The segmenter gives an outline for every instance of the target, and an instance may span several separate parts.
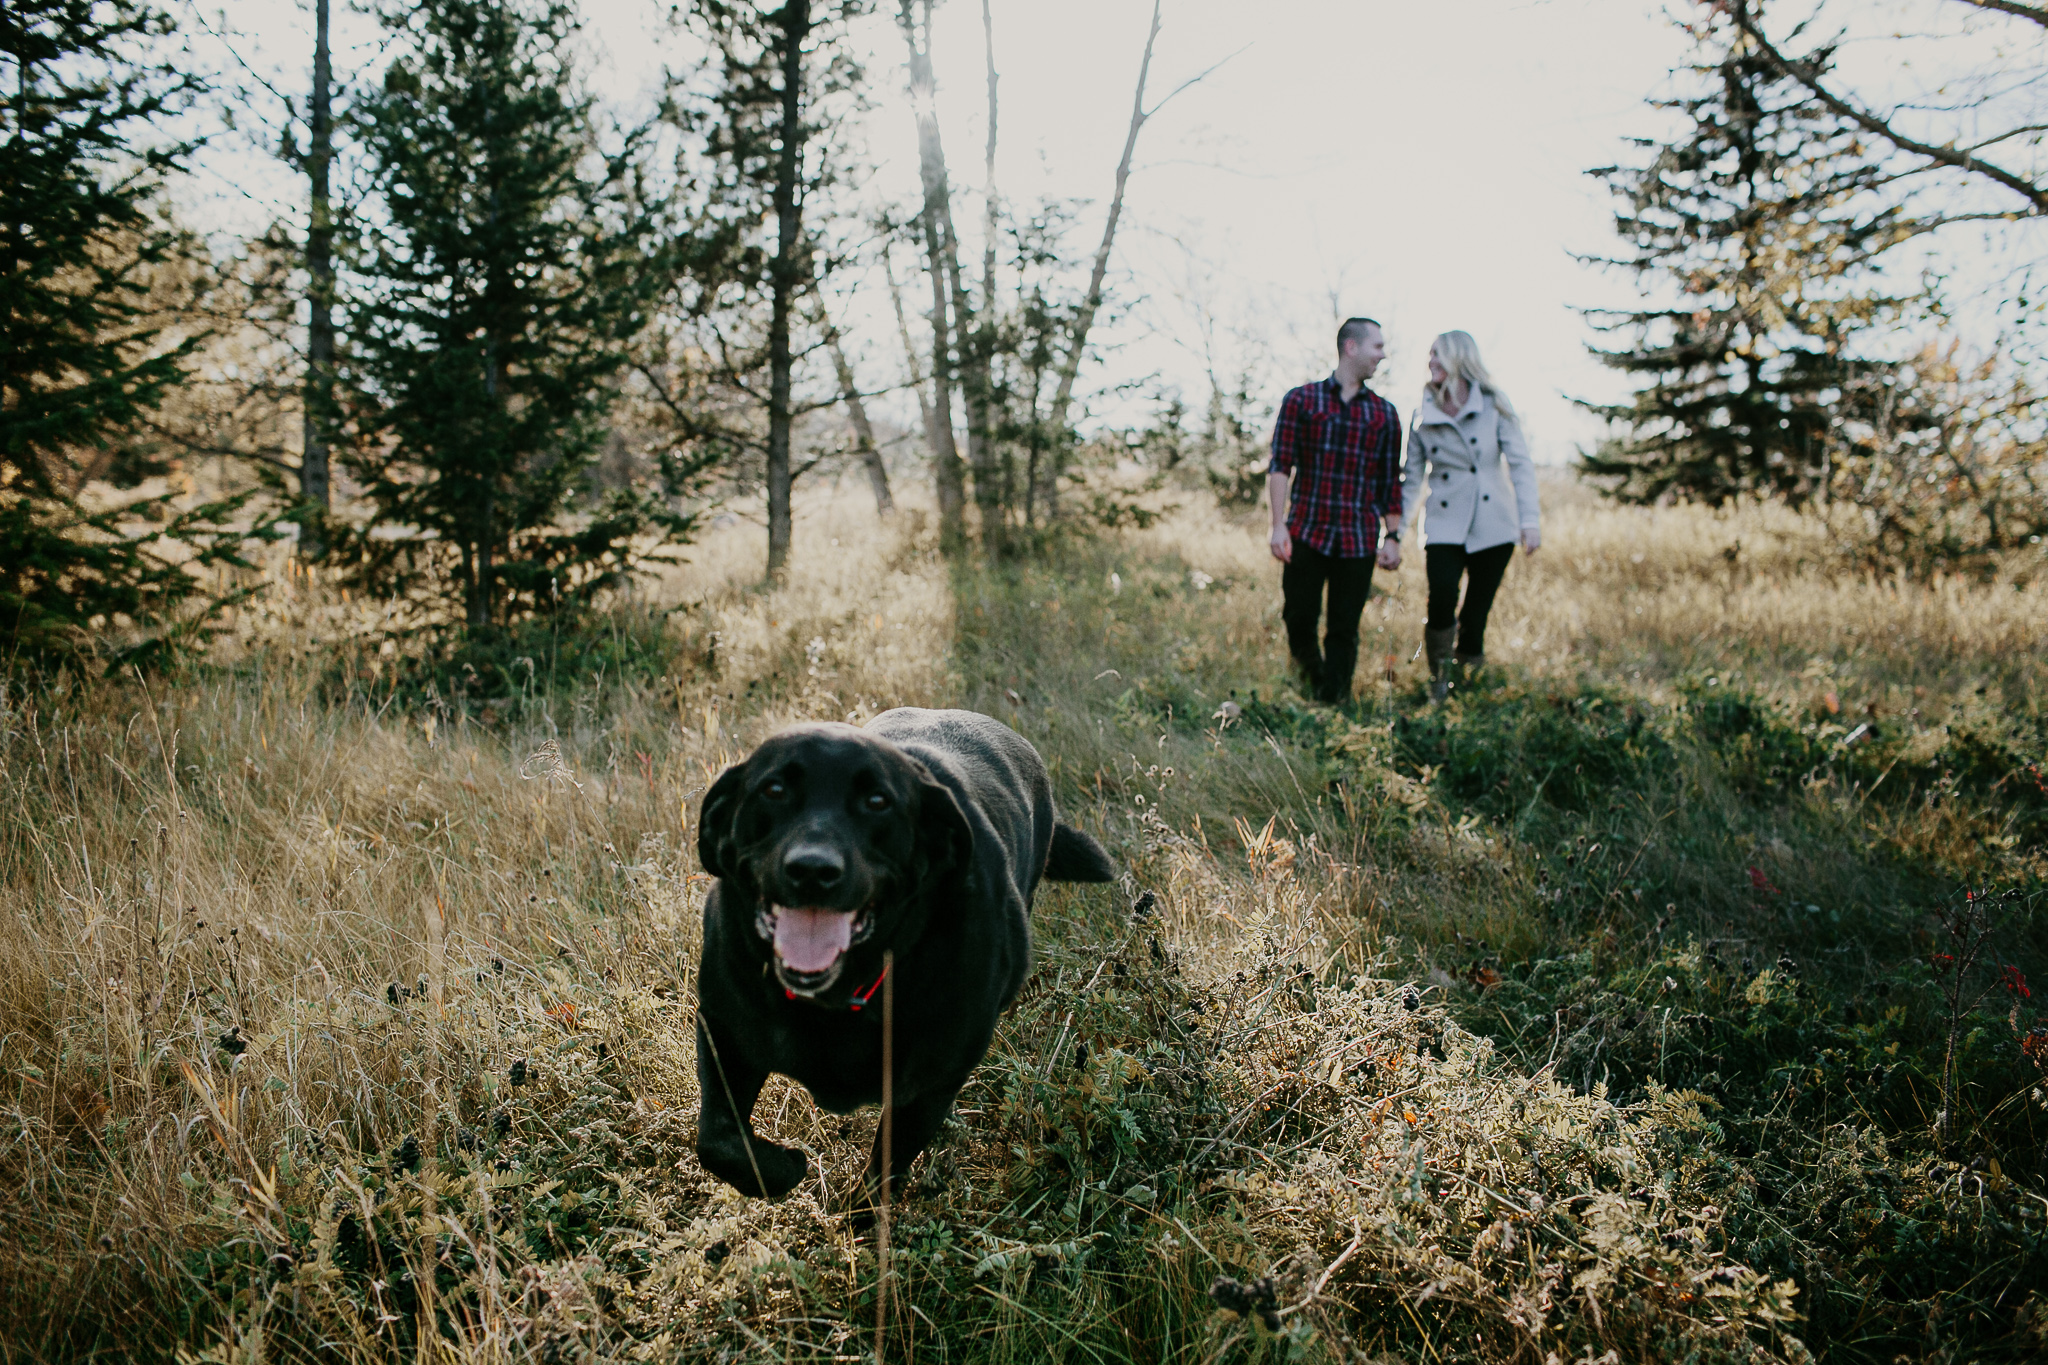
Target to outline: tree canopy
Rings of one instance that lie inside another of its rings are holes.
[[[602,127],[573,70],[574,7],[562,0],[432,0],[383,16],[409,47],[351,113],[352,132],[371,170],[378,213],[362,215],[347,289],[348,341],[340,361],[348,440],[342,459],[395,538],[355,537],[357,576],[386,590],[427,590],[446,581],[468,625],[487,626],[620,581],[635,537],[650,528],[683,529],[658,500],[622,491],[581,525],[564,524],[600,445],[628,347],[664,286],[671,240],[661,198],[650,190],[643,159],[645,130]]]
[[[246,497],[178,507],[160,481],[174,468],[143,432],[144,420],[182,380],[200,337],[170,337],[150,306],[153,275],[182,251],[183,239],[157,211],[162,183],[191,150],[190,144],[150,135],[196,91],[196,81],[167,61],[159,45],[171,28],[163,12],[130,0],[21,0],[0,12],[0,299],[0,646],[10,661],[52,660],[93,651],[95,627],[126,621],[156,628],[128,651],[165,648],[183,606],[203,593],[191,567],[241,562],[241,534],[226,526]]]

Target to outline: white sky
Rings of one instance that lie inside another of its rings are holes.
[[[1613,242],[1605,193],[1583,171],[1622,156],[1624,138],[1658,130],[1645,102],[1687,50],[1662,5],[1642,0],[1264,0],[1167,0],[1151,89],[1158,94],[1236,51],[1221,69],[1171,102],[1144,130],[1112,267],[1118,312],[1099,339],[1114,349],[1096,384],[1158,373],[1200,411],[1208,395],[1186,299],[1193,297],[1222,321],[1226,369],[1253,365],[1269,403],[1289,386],[1328,372],[1336,317],[1364,312],[1384,321],[1391,357],[1374,386],[1406,410],[1416,401],[1429,339],[1454,326],[1475,334],[1494,373],[1527,414],[1540,458],[1558,462],[1598,430],[1570,397],[1619,398],[1622,387],[1585,352],[1591,334],[1574,307],[1632,300],[1629,279],[1578,265],[1571,253],[1607,251]],[[993,0],[1002,100],[999,190],[1014,203],[1045,195],[1087,199],[1071,243],[1083,263],[1099,237],[1151,7],[1150,0]],[[981,20],[976,0],[945,0],[934,50],[958,218],[970,252],[979,218],[983,105]],[[640,103],[680,52],[658,0],[583,0],[595,57],[593,88],[622,104]],[[865,134],[878,194],[915,200],[916,151],[891,3],[863,29],[874,108]],[[303,191],[277,162],[223,143],[186,196],[206,225],[247,227],[289,209]],[[310,57],[310,7],[273,0],[232,0],[215,23],[237,33],[240,58],[284,86],[302,89]],[[900,373],[900,352],[877,287],[847,310],[861,343],[864,384],[887,383]],[[338,69],[359,71],[373,62],[374,27],[337,3]],[[1140,414],[1105,402],[1099,414],[1126,422]]]

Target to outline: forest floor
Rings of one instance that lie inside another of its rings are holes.
[[[209,662],[170,678],[16,685],[0,724],[0,1359],[1034,1361],[2021,1360],[2048,1350],[2048,1029],[2027,980],[2048,970],[2047,579],[2038,555],[1983,576],[1916,580],[1855,569],[1816,526],[1780,510],[1615,509],[1558,483],[1543,551],[1510,567],[1482,674],[1434,709],[1422,685],[1420,563],[1378,577],[1353,705],[1314,707],[1289,684],[1263,519],[1190,494],[1147,530],[1060,537],[1012,563],[947,564],[917,509],[882,523],[851,497],[804,506],[786,586],[760,586],[757,526],[714,529],[687,565],[592,626],[537,628],[433,662],[377,648],[380,609],[283,570]],[[696,800],[722,767],[794,719],[864,719],[899,704],[972,707],[1011,723],[1046,755],[1062,805],[1129,869],[1121,885],[1041,891],[1035,975],[894,1213],[888,1257],[832,1209],[864,1159],[874,1115],[833,1118],[777,1079],[756,1111],[763,1130],[810,1151],[818,1177],[778,1204],[742,1198],[696,1166],[692,1004],[704,879],[692,847]]]

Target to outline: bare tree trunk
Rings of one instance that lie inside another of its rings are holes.
[[[993,26],[990,0],[983,0],[982,11],[985,41],[987,109],[985,153],[984,234],[981,305],[984,312],[993,317],[996,308],[995,283],[999,213],[999,201],[996,189],[996,157],[998,145],[998,75],[993,56]]]
[[[797,192],[805,130],[802,122],[803,44],[810,27],[809,0],[788,0],[773,18],[780,29],[777,42],[782,84],[778,158],[773,200],[777,223],[777,253],[771,268],[770,370],[769,437],[767,459],[768,524],[768,574],[774,576],[785,568],[791,547],[792,319],[795,294],[812,276],[806,262]]]
[[[468,624],[473,627],[489,626],[494,622],[496,511],[497,475],[486,476],[475,506],[476,544],[475,565],[468,604]],[[488,408],[494,417],[498,415],[498,355],[495,335],[487,331],[484,337],[485,359],[484,385]],[[493,438],[502,439],[502,431],[493,430]],[[495,218],[496,204],[494,199],[490,215]],[[487,281],[486,294],[494,292]]]
[[[1066,430],[1072,393],[1085,352],[1089,333],[1101,305],[1106,271],[1125,197],[1136,141],[1151,112],[1145,109],[1144,96],[1156,40],[1161,28],[1161,0],[1156,0],[1134,93],[1133,109],[1122,154],[1116,170],[1113,195],[1106,220],[1104,234],[1093,261],[1089,285],[1074,323],[1070,347],[1062,368],[1049,416],[1055,444],[1044,495],[1048,515],[1057,513],[1059,481],[1066,464]]]
[[[986,332],[987,319],[979,318],[969,299],[956,236],[949,212],[945,225],[946,274],[960,353],[961,385],[964,399],[969,466],[973,472],[975,500],[980,513],[983,540],[991,548],[1001,548],[1005,523],[994,463],[990,414],[990,338]]]
[[[929,52],[931,0],[923,0],[925,45],[920,49],[913,0],[900,0],[899,19],[909,52],[910,85],[918,133],[920,174],[924,196],[920,217],[932,290],[934,412],[930,424],[942,546],[949,554],[964,548],[966,539],[964,478],[952,430],[953,349],[956,335],[948,296],[947,243],[950,238],[950,196],[935,106],[935,83]]]
[[[998,74],[994,60],[991,0],[983,0],[987,105],[984,175],[983,253],[980,304],[984,327],[993,326],[997,317],[996,273],[1000,202],[996,186],[996,157],[998,146]],[[986,342],[976,348],[984,403],[982,439],[988,447],[985,459],[994,487],[991,501],[998,510],[998,525],[1007,529],[1007,520],[1015,511],[1014,462],[1009,449],[997,447],[990,408],[994,398],[991,377],[993,346]],[[987,514],[984,510],[984,537],[989,535]]]
[[[842,395],[856,439],[856,447],[868,475],[876,502],[878,515],[885,517],[892,515],[895,509],[887,472],[849,360],[844,351],[839,331],[830,318],[821,292],[818,301],[824,339],[834,364]]]
[[[302,524],[300,545],[306,559],[323,559],[327,548],[324,518],[331,505],[327,425],[330,417],[334,334],[332,310],[334,291],[330,173],[332,155],[330,18],[330,0],[316,0],[313,79],[309,102],[309,144],[306,167],[310,183],[310,205],[307,249],[309,325],[300,480],[301,500],[318,510]]]

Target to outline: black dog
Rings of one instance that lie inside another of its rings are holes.
[[[698,1071],[702,1099],[697,1153],[705,1168],[744,1193],[780,1197],[805,1178],[804,1155],[755,1136],[750,1115],[769,1073],[793,1076],[828,1111],[842,1114],[882,1099],[884,951],[893,952],[892,1181],[931,1140],[1027,975],[1030,955],[1029,910],[1039,880],[1110,881],[1116,873],[1105,851],[1088,835],[1056,822],[1050,784],[1037,751],[1007,726],[976,713],[903,708],[883,713],[865,727],[805,723],[780,733],[720,776],[703,799],[698,838],[699,859],[717,881],[706,902],[699,984]],[[872,1193],[882,1175],[880,1129],[863,1188]]]

